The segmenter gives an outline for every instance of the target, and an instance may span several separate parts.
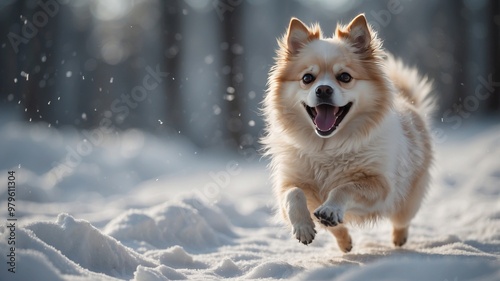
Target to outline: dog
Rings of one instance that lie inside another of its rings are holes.
[[[361,13],[347,25],[338,25],[332,37],[325,39],[318,24],[307,26],[297,18],[292,18],[286,33],[278,42],[275,63],[271,68],[262,108],[265,125],[265,133],[261,140],[264,150],[264,155],[270,158],[270,171],[279,212],[290,226],[294,237],[307,246],[316,236],[315,222],[333,234],[341,251],[345,253],[352,250],[352,240],[346,225],[357,225],[388,218],[393,224],[392,239],[394,245],[401,246],[406,243],[410,224],[420,206],[430,182],[430,169],[433,159],[430,131],[430,119],[435,103],[431,95],[432,83],[412,68],[406,66],[383,49],[381,41]]]

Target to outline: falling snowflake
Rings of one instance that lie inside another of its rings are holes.
[[[29,73],[27,73],[23,71],[22,70],[20,74],[21,76],[26,78],[26,81],[30,80],[29,79]]]
[[[214,115],[219,115],[221,112],[221,108],[217,105],[215,105],[211,108],[213,108],[213,111]]]
[[[213,55],[208,55],[204,58],[204,62],[209,65],[213,63],[214,62],[214,58]]]

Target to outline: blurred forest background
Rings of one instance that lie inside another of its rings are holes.
[[[445,126],[456,126],[458,118],[463,120],[476,116],[497,116],[500,111],[500,0],[443,0],[439,1],[383,0],[379,1],[319,0],[272,1],[268,0],[30,0],[1,0],[0,5],[0,121],[44,122],[47,126],[58,128],[70,127],[86,130],[109,125],[118,130],[136,128],[162,136],[181,135],[202,148],[218,146],[236,148],[257,147],[263,124],[258,108],[265,90],[268,70],[273,63],[276,39],[283,34],[291,17],[295,16],[307,23],[319,22],[327,36],[331,36],[338,21],[346,23],[359,13],[364,13],[384,41],[385,48],[433,79],[441,108],[435,119]]]

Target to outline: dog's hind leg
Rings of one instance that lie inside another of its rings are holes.
[[[337,241],[337,243],[339,247],[342,252],[347,253],[351,251],[352,247],[352,240],[347,228],[346,227],[342,225],[338,225],[338,226],[328,228],[328,229],[335,237]]]
[[[409,225],[404,227],[399,227],[401,228],[395,227],[393,229],[393,236],[392,234],[393,244],[398,247],[399,247],[403,246],[406,242],[408,238]]]
[[[409,226],[411,221],[417,213],[425,194],[430,177],[427,171],[418,177],[414,181],[407,197],[395,213],[390,218],[393,225],[393,230],[392,237],[394,245],[400,247],[404,245],[407,242],[409,230]]]

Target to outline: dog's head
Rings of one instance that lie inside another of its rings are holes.
[[[367,23],[364,15],[359,15],[346,26],[338,26],[332,38],[324,38],[318,25],[308,27],[296,18],[292,18],[285,36],[281,39],[275,66],[271,70],[268,93],[264,102],[267,113],[268,123],[279,122],[282,131],[290,131],[289,126],[293,126],[295,130],[307,134],[314,131],[319,138],[328,138],[343,132],[346,137],[355,134],[368,134],[370,129],[380,122],[390,106],[392,101],[388,84],[383,69],[383,54],[380,41]]]

